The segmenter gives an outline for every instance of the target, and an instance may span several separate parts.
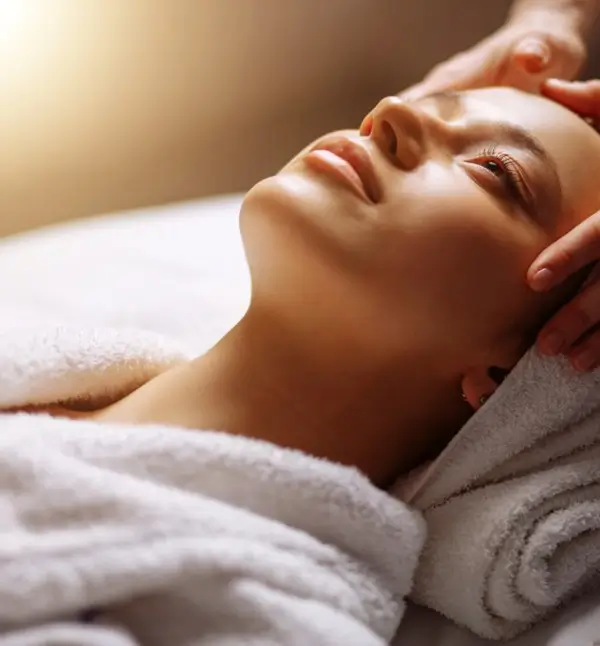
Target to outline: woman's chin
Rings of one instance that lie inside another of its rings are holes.
[[[304,168],[300,167],[294,170],[290,169],[258,182],[245,196],[242,207],[242,217],[274,219],[278,224],[288,227],[294,226],[316,228],[323,234],[336,236],[344,234],[344,230],[359,226],[368,216],[365,206],[349,191],[338,185],[329,177],[323,177]]]
[[[349,212],[353,207],[353,200],[333,189],[317,181],[308,174],[285,172],[266,179],[256,184],[245,196],[240,213],[240,226],[247,256],[267,255],[288,256],[288,261],[301,264],[315,262],[336,266],[346,265],[364,243],[364,225],[355,218],[349,217]]]

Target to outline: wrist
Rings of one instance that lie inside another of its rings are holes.
[[[561,30],[573,33],[583,39],[587,37],[600,11],[600,0],[515,0],[511,8],[508,18],[508,23],[513,25],[526,26],[536,29],[554,28],[558,25]]]

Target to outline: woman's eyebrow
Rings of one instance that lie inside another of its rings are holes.
[[[518,125],[508,122],[472,121],[469,125],[469,134],[471,138],[478,140],[488,140],[523,150],[530,154],[543,164],[544,168],[552,174],[552,179],[560,188],[560,183],[558,171],[555,161],[540,141],[527,130]]]
[[[514,123],[500,121],[494,122],[482,121],[480,122],[471,122],[469,126],[470,134],[477,138],[496,141],[507,145],[511,145],[530,154],[539,161],[544,170],[545,179],[538,188],[541,193],[541,202],[544,207],[553,211],[558,211],[562,202],[562,190],[559,173],[555,161],[540,141],[526,129]],[[450,121],[461,116],[465,110],[464,96],[461,92],[449,91],[443,91],[426,96],[423,100],[433,102],[440,118]],[[477,137],[476,131],[480,131]]]
[[[545,164],[549,166],[556,176],[558,182],[558,173],[554,161],[539,140],[525,129],[517,125],[506,122],[491,123],[487,122],[481,125],[492,129],[494,135],[506,143],[524,149],[532,154]],[[441,118],[450,120],[464,110],[463,97],[460,92],[450,91],[443,91],[428,95],[425,99],[434,102]]]
[[[543,163],[549,165],[558,177],[558,173],[554,161],[545,148],[537,138],[525,129],[514,124],[501,122],[492,124],[492,129],[499,139],[508,144],[514,145],[516,147],[524,149],[540,159]]]
[[[558,170],[554,160],[539,140],[527,130],[515,124],[504,122],[499,122],[492,124],[488,124],[488,129],[498,141],[526,151],[541,162],[547,178],[539,185],[541,202],[544,203],[544,208],[556,214],[560,210],[562,201],[562,189]]]

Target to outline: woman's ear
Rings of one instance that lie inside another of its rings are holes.
[[[509,371],[505,369],[493,366],[488,368],[473,368],[468,370],[463,377],[461,383],[463,397],[475,411],[481,408],[489,398],[497,389],[507,375]]]

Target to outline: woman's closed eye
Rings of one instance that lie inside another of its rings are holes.
[[[512,156],[493,147],[489,147],[483,150],[476,156],[470,158],[468,163],[478,165],[486,174],[485,181],[492,181],[502,190],[503,197],[529,211],[532,205],[532,196],[525,180],[523,171],[518,163]]]

